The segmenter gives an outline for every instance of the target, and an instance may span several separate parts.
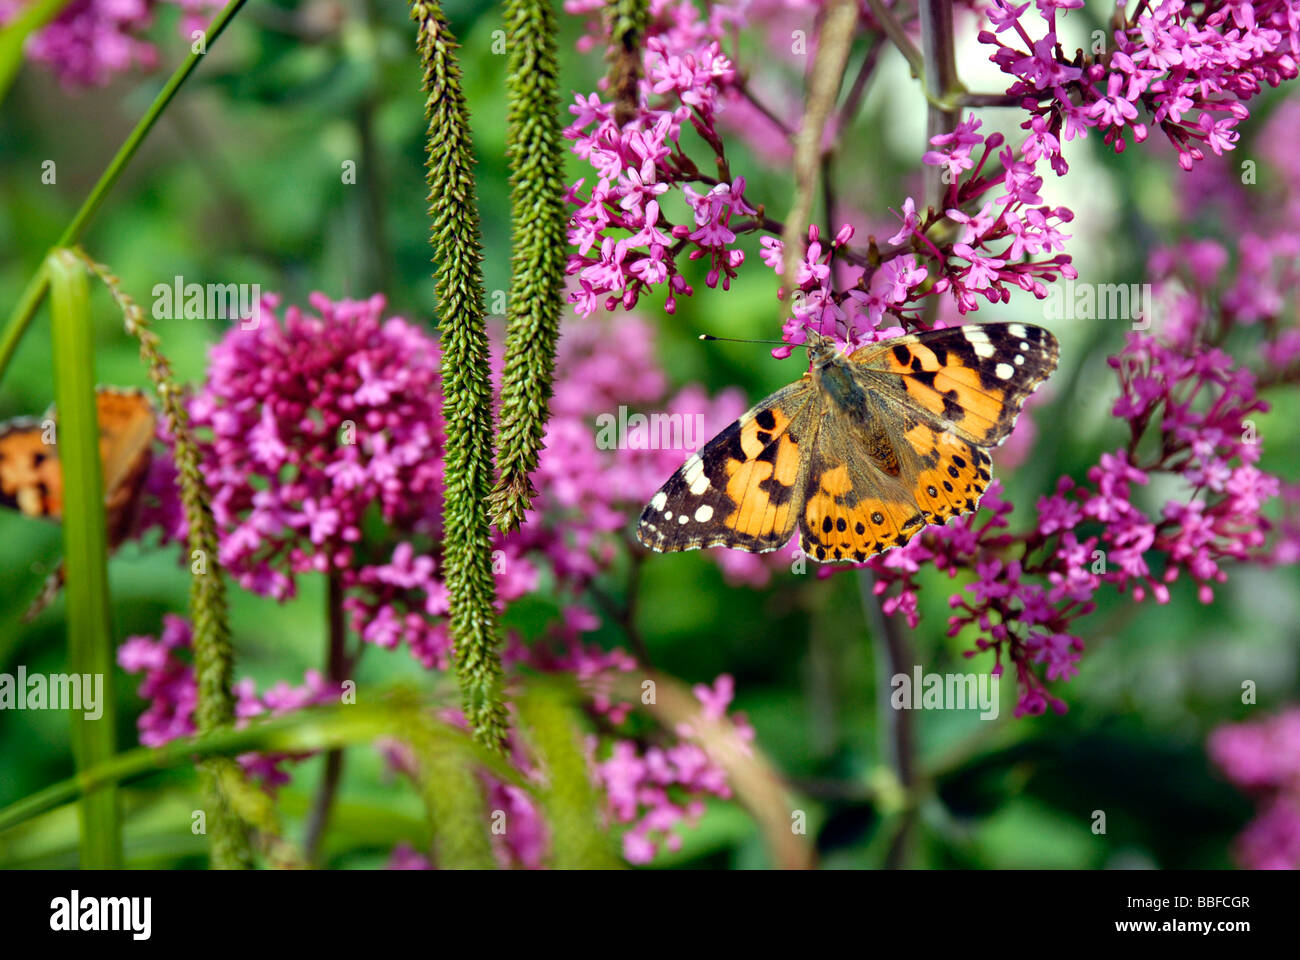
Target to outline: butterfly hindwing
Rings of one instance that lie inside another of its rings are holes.
[[[675,551],[722,545],[750,552],[767,552],[787,542],[801,514],[805,448],[815,440],[814,393],[807,378],[792,384],[765,399],[707,443],[668,480],[643,511],[637,529],[638,540],[656,551]]]
[[[886,447],[869,422],[850,419],[845,413],[832,411],[822,422],[805,485],[805,507],[800,520],[801,549],[811,558],[825,562],[847,561],[861,562],[870,556],[904,544],[931,519],[918,506],[906,476],[916,470],[908,458],[882,458],[880,452]]]
[[[924,332],[862,347],[849,358],[864,380],[881,391],[900,413],[908,413],[980,447],[997,446],[1009,435],[1024,401],[1056,367],[1059,355],[1058,341],[1049,331],[1035,325],[1015,323],[970,324]]]
[[[147,397],[140,391],[102,388],[96,393],[100,431],[100,446],[109,530],[109,545],[115,546],[125,539],[134,523],[136,508],[150,464],[152,444],[156,427],[155,415]]]

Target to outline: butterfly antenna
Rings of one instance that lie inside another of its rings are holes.
[[[23,615],[22,620],[24,624],[30,623],[54,601],[63,588],[65,581],[65,568],[61,558],[45,581],[40,594],[35,598]]]
[[[773,344],[783,346],[794,346],[782,340],[760,339],[751,339],[720,337],[708,334],[700,334],[699,339],[705,341],[720,341],[744,343],[767,344]]]

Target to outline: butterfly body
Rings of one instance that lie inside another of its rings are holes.
[[[755,553],[778,549],[798,527],[802,552],[819,561],[857,562],[907,542],[924,527],[975,510],[991,478],[988,450],[1005,440],[1025,399],[1055,368],[1059,350],[1055,338],[1041,327],[1015,323],[955,326],[868,345],[846,358],[829,338],[810,334],[808,373],[755,406],[686,461],[642,512],[637,533],[642,544],[661,552],[722,545]]]

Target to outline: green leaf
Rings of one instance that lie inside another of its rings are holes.
[[[235,756],[245,752],[300,753],[371,741],[381,736],[397,736],[408,732],[412,711],[446,707],[444,703],[420,703],[404,688],[373,695],[373,706],[341,705],[325,708],[313,708],[254,722],[238,730],[225,728],[211,734],[175,740],[159,748],[140,748],[116,755],[0,810],[0,832],[105,786],[128,782],[169,768],[192,765],[198,758]],[[532,793],[535,788],[496,752],[472,740],[470,736],[455,727],[424,717],[425,736],[454,745],[492,776]]]
[[[519,700],[519,709],[529,737],[533,741],[546,781],[542,802],[551,836],[551,854],[553,865],[560,869],[609,869],[619,865],[608,836],[601,828],[602,815],[600,802],[580,739],[579,715],[563,691],[553,684],[535,683]]]

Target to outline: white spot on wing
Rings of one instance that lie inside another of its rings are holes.
[[[678,517],[679,524],[685,524],[689,521],[689,517],[685,514],[680,514]]]
[[[653,498],[650,503],[651,510],[662,511],[666,505],[667,499],[666,495],[663,491],[659,491]]]
[[[684,465],[682,469],[683,480],[693,488],[699,477],[703,476],[703,462],[697,453],[690,457]]]
[[[996,367],[994,372],[997,377],[1004,380],[1008,379],[1014,374],[1014,369],[1012,365],[1005,363],[999,363]]]
[[[971,345],[976,355],[982,358],[989,358],[995,355],[996,347],[986,339],[982,341],[971,340]]]
[[[702,523],[709,521],[713,515],[713,509],[710,505],[706,504],[700,506],[697,510],[694,516],[696,521]]]
[[[1025,338],[1027,335],[1027,331],[1023,324],[1014,323],[1009,325],[1007,329],[1012,336],[1019,338]],[[1022,343],[1022,349],[1025,347]]]
[[[691,483],[689,489],[690,493],[697,496],[701,495],[709,488],[710,484],[708,476],[700,469],[697,476]]]

